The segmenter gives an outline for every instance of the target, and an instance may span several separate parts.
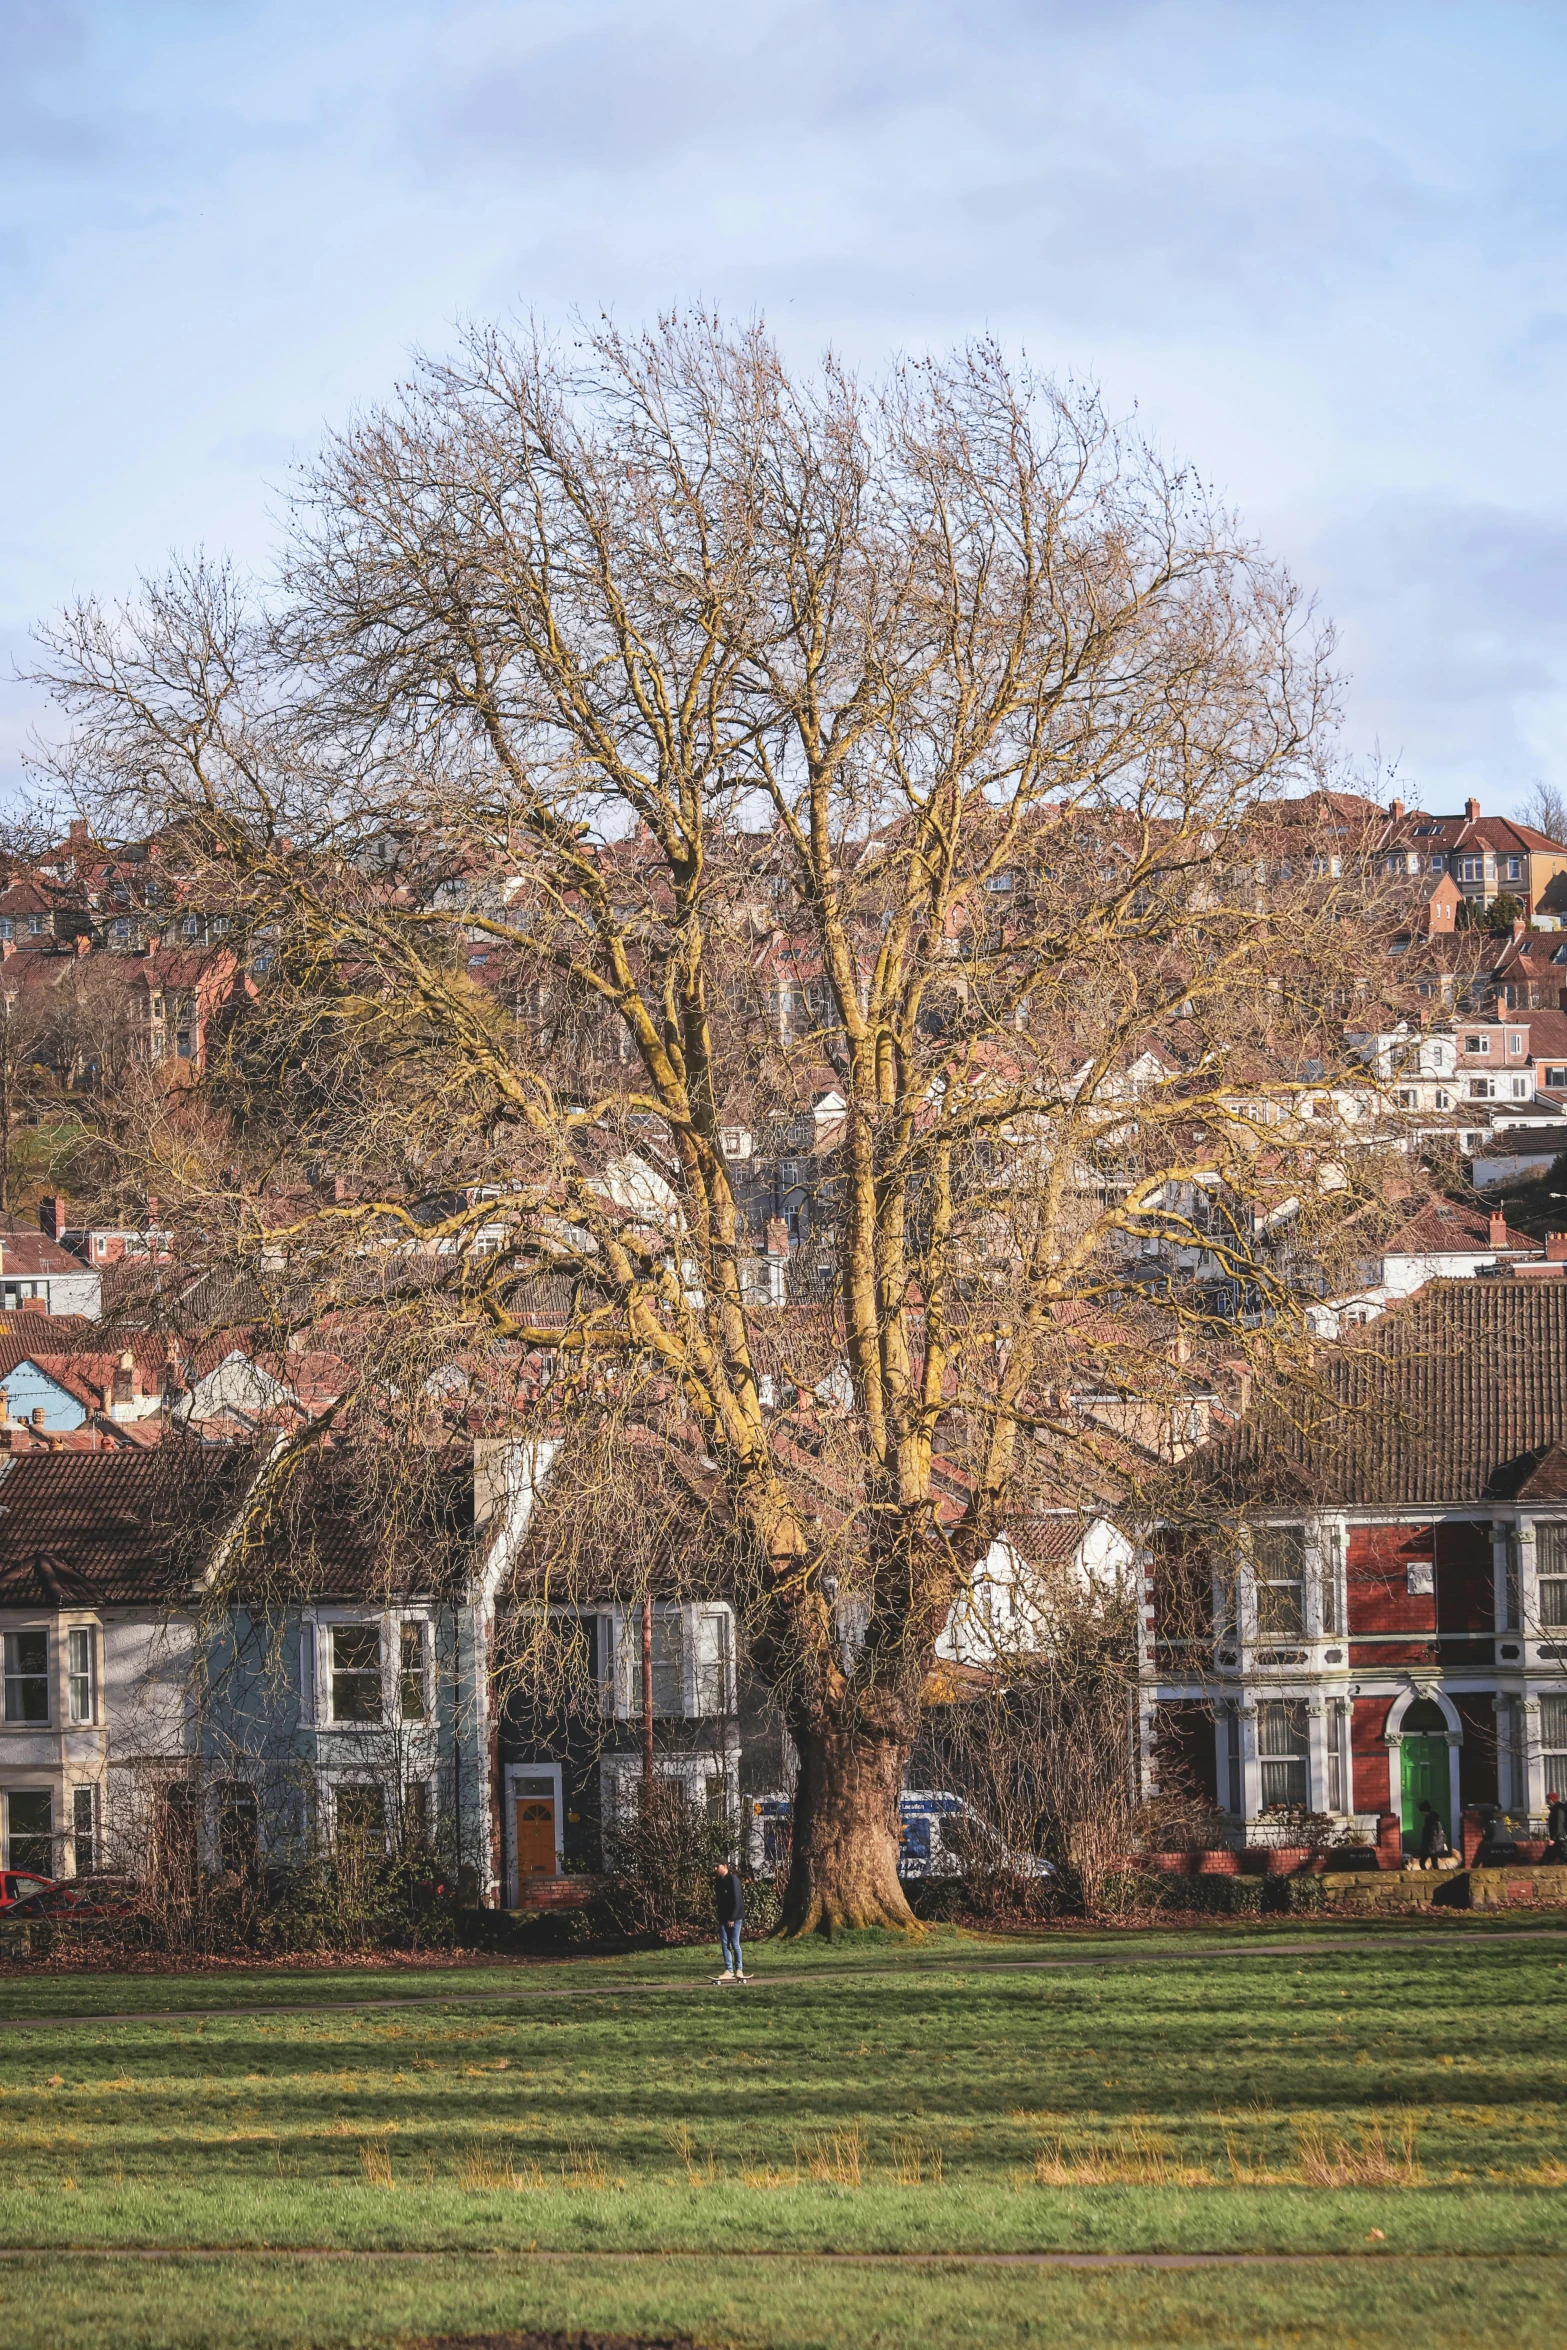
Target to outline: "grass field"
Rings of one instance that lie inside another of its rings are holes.
[[[997,1967],[1034,1950],[943,1933],[910,1953],[890,1944],[756,1954],[754,1987],[712,1990],[706,1952],[533,1968],[372,1974],[0,1979],[0,2243],[28,2256],[0,2264],[0,2325],[6,2345],[347,2344],[547,2322],[767,2346],[1326,2342],[1555,2345],[1567,2337],[1567,2039],[1567,1942],[1469,1926],[1417,1947],[1390,1935],[1356,1942],[1296,1929],[1224,1942],[1216,1958],[1171,1965],[1190,1938],[1072,1946],[1070,1971]],[[1288,2265],[1113,2272],[963,2265],[962,2256],[1051,2252],[1291,2253]]]

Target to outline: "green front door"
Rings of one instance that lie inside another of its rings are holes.
[[[1451,1844],[1452,1832],[1448,1743],[1445,1736],[1404,1735],[1401,1745],[1402,1775],[1402,1818],[1403,1840],[1408,1849],[1418,1851],[1422,1822],[1418,1807],[1422,1799],[1428,1801],[1443,1822]]]

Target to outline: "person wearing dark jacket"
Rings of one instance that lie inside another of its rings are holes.
[[[1443,1822],[1427,1799],[1421,1799],[1418,1808],[1421,1818],[1419,1849],[1419,1861],[1422,1868],[1432,1866],[1436,1860],[1448,1855],[1449,1845]]]
[[[721,1981],[745,1982],[741,1943],[744,1908],[742,1883],[738,1872],[721,1862],[715,1873],[715,1905],[719,1928],[724,1970]]]
[[[1549,1808],[1547,1827],[1549,1843],[1543,1859],[1545,1865],[1567,1865],[1567,1805],[1556,1791],[1549,1791],[1547,1797]]]

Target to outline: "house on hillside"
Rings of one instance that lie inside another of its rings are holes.
[[[1434,1281],[1321,1364],[1319,1393],[1260,1406],[1192,1459],[1180,1509],[1150,1538],[1143,1679],[1143,1766],[1150,1787],[1173,1775],[1229,1817],[1236,1840],[1248,1839],[1270,1807],[1294,1804],[1373,1833],[1378,1815],[1392,1809],[1412,1838],[1421,1796],[1430,1798],[1455,1842],[1460,1808],[1487,1802],[1539,1816],[1549,1788],[1567,1789],[1567,1282],[1531,1279]]]

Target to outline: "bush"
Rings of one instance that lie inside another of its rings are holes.
[[[690,1802],[678,1786],[655,1782],[647,1802],[640,1801],[605,1840],[605,1857],[612,1877],[604,1898],[617,1931],[636,1938],[682,1939],[697,1933],[716,1934],[712,1875],[720,1861],[736,1867],[735,1829],[723,1811]]]

